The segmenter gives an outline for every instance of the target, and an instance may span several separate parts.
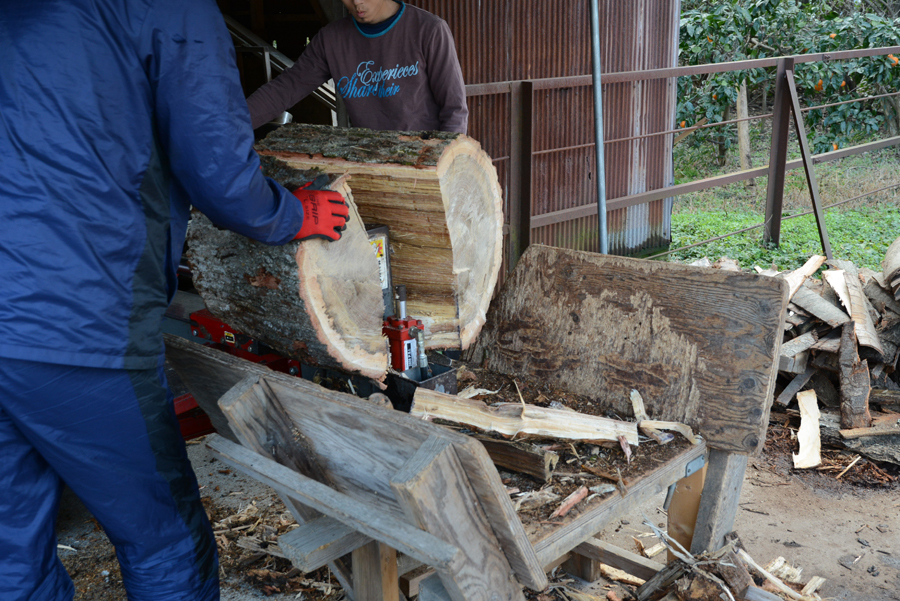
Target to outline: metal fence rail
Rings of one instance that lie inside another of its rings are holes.
[[[816,214],[824,254],[831,255],[822,210],[899,186],[891,186],[823,207],[820,201],[813,166],[899,144],[900,135],[817,155],[810,154],[802,114],[841,105],[900,95],[894,92],[805,107],[800,106],[793,74],[795,64],[835,61],[900,53],[900,46],[886,47],[789,56],[711,64],[602,74],[603,85],[764,68],[776,68],[774,109],[772,113],[678,129],[669,128],[643,134],[605,140],[603,145],[608,145],[663,136],[671,136],[713,127],[722,127],[743,121],[772,118],[772,133],[769,165],[608,199],[605,207],[609,212],[693,192],[724,186],[768,175],[766,218],[762,223],[685,247],[654,255],[658,257],[750,230],[763,228],[765,240],[778,244],[781,220],[811,214]],[[509,94],[513,113],[510,154],[493,160],[508,164],[510,183],[508,212],[509,240],[508,254],[510,269],[528,244],[531,230],[551,225],[563,224],[596,215],[597,205],[592,203],[540,214],[533,214],[532,173],[535,157],[595,147],[592,143],[534,150],[532,134],[535,125],[534,98],[537,91],[587,87],[592,86],[592,77],[580,76],[466,85],[467,97],[472,98],[502,94]],[[803,167],[805,171],[812,201],[812,211],[782,218],[785,172]],[[801,151],[801,159],[787,160],[787,147],[792,114]]]

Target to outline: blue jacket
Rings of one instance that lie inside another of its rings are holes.
[[[236,70],[233,44],[214,0],[0,0],[0,356],[71,365],[134,369],[155,368],[162,350],[161,319],[175,288],[175,276],[191,204],[218,225],[271,245],[289,242],[302,226],[302,206],[289,192],[260,173],[247,107]]]

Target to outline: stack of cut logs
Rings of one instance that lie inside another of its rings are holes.
[[[847,448],[877,461],[900,463],[900,374],[897,370],[900,353],[900,238],[889,249],[880,272],[858,268],[849,261],[834,260],[826,262],[825,257],[813,256],[802,268],[784,275],[756,269],[761,273],[783,278],[788,281],[791,295],[785,322],[785,333],[779,356],[780,391],[776,388],[775,409],[784,409],[796,398],[802,416],[812,413],[818,415],[821,440],[829,444]],[[825,265],[820,278],[813,276]],[[801,432],[801,453],[804,440]]]

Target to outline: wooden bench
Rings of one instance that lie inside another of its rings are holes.
[[[222,460],[275,488],[302,526],[279,542],[294,563],[306,571],[328,564],[353,600],[399,599],[397,576],[424,563],[437,571],[419,584],[419,598],[461,601],[523,599],[521,585],[540,591],[547,586],[546,571],[567,557],[607,563],[646,578],[659,566],[593,538],[606,524],[685,477],[689,467],[708,454],[708,469],[692,551],[716,547],[732,526],[747,455],[762,448],[788,290],[780,280],[532,246],[526,253],[494,305],[476,351],[486,366],[505,371],[495,358],[506,357],[522,373],[578,372],[591,387],[599,386],[611,396],[615,387],[641,387],[652,417],[690,423],[707,441],[688,448],[630,485],[627,495],[594,499],[581,510],[552,524],[523,526],[481,442],[453,431],[321,386],[173,337],[167,337],[167,359],[224,436],[213,436],[207,443]],[[516,302],[517,289],[545,290],[524,304]],[[641,347],[640,354],[623,351],[622,335]],[[563,299],[549,300],[552,285],[567,291]],[[344,559],[351,553],[352,573]]]

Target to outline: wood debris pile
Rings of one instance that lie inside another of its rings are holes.
[[[321,601],[337,601],[345,596],[341,588],[326,567],[307,574],[293,566],[280,550],[276,540],[279,536],[297,527],[297,523],[280,501],[274,501],[271,507],[260,509],[256,501],[252,501],[235,513],[223,516],[223,510],[210,504],[205,498],[218,548],[222,575],[237,574],[247,584],[260,591],[267,596],[280,593],[290,593],[299,597]]]
[[[895,478],[878,467],[878,461],[900,466],[900,372],[897,367],[900,354],[900,242],[899,238],[888,251],[881,272],[856,267],[852,262],[813,256],[801,269],[785,273],[754,268],[762,275],[782,278],[789,283],[790,299],[784,325],[785,330],[779,358],[779,373],[772,413],[773,422],[782,423],[788,417],[792,440],[796,435],[794,466],[799,469],[817,469],[843,476],[844,469],[868,471],[869,483],[890,482]],[[721,260],[707,266],[723,269],[739,269],[732,261]],[[839,453],[823,451],[823,446],[843,451]],[[848,464],[859,455],[854,466]]]
[[[588,396],[573,393],[553,387],[546,380],[525,376],[515,378],[465,364],[457,370],[461,397],[445,402],[444,397],[425,390],[418,391],[410,414],[424,416],[433,413],[438,422],[476,437],[482,442],[498,469],[522,522],[551,524],[570,513],[581,511],[591,500],[615,494],[625,496],[631,484],[700,440],[685,425],[678,435],[644,427],[644,421],[629,422]],[[537,434],[528,434],[530,429],[521,424],[510,431],[509,416],[513,414],[526,424],[532,416]],[[609,440],[591,440],[591,435],[574,435],[591,427],[597,432],[608,432]],[[645,420],[661,429],[683,425]],[[454,411],[445,411],[447,402],[455,406]]]
[[[579,590],[579,583],[560,570],[554,570],[549,589],[540,593],[525,591],[530,601],[618,601],[625,599],[634,599],[638,601],[710,601],[714,600],[789,601],[822,601],[817,592],[826,581],[823,577],[804,575],[803,568],[791,565],[784,557],[778,557],[763,566],[747,553],[738,537],[732,533],[724,547],[716,552],[693,556],[669,538],[665,544],[675,556],[665,567],[646,579],[638,578],[624,571],[600,564],[602,577],[608,582],[598,594],[596,586],[589,591]],[[646,522],[661,537],[668,538],[650,523]]]

